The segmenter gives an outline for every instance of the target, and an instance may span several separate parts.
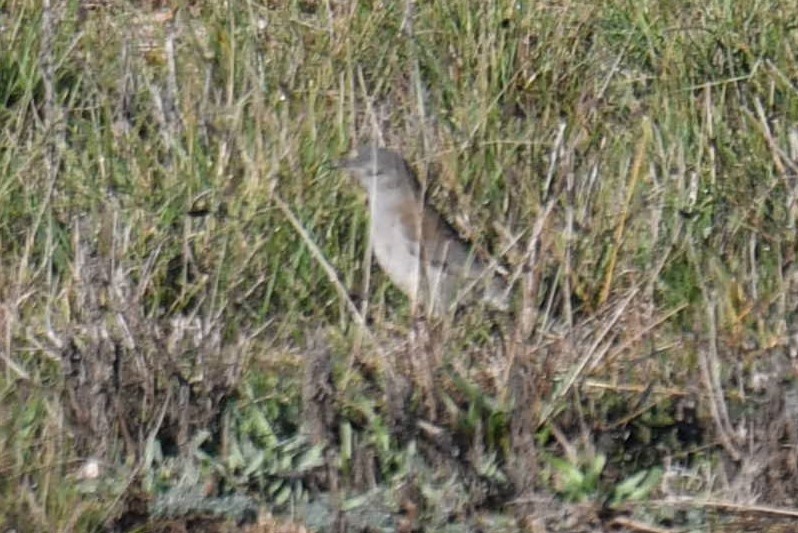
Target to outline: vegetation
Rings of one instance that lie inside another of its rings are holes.
[[[798,454],[796,366],[798,323],[798,29],[792,2],[515,1],[367,2],[181,2],[164,11],[149,3],[11,0],[0,4],[0,450],[0,525],[14,531],[536,531],[784,530],[795,518]],[[373,140],[403,152],[426,184],[429,198],[458,230],[506,267],[514,288],[513,311],[501,314],[470,304],[444,320],[426,319],[387,279],[369,257],[364,197],[333,163],[353,146]]]

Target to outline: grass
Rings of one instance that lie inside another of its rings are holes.
[[[0,13],[0,251],[0,522],[17,531],[172,530],[356,530],[366,528],[407,531],[643,529],[734,530],[754,520],[760,530],[778,530],[795,517],[794,390],[798,101],[795,87],[797,31],[787,2],[443,2],[403,3],[187,2],[171,13],[123,2],[42,2],[6,1]],[[473,306],[448,321],[424,320],[368,257],[364,196],[332,164],[352,146],[372,139],[403,152],[426,184],[429,198],[465,237],[504,263],[515,282],[513,312],[499,315]]]

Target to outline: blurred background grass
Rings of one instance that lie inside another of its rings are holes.
[[[303,523],[312,529],[465,530],[477,523],[489,530],[560,530],[645,523],[699,530],[721,522],[726,528],[757,503],[793,507],[795,483],[796,183],[798,152],[795,4],[788,2],[507,2],[185,2],[168,5],[110,2],[4,2],[0,10],[0,331],[3,373],[0,377],[0,521],[16,531],[125,530],[166,531],[180,522],[194,530],[293,530]],[[503,317],[468,308],[443,325],[412,316],[406,300],[366,258],[367,215],[362,196],[331,164],[352,146],[373,140],[403,152],[426,184],[430,199],[463,234],[515,272],[515,311]],[[735,515],[706,499],[744,504]]]

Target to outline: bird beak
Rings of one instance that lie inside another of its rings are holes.
[[[332,163],[333,168],[337,170],[342,170],[344,171],[353,169],[355,166],[355,159],[350,156],[345,158],[334,160]]]

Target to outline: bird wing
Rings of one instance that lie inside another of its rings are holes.
[[[434,210],[426,206],[406,204],[399,210],[399,220],[408,242],[415,242],[420,232],[424,246],[420,247],[425,260],[429,261],[431,265],[449,271],[456,269],[461,265],[470,264],[474,266],[480,265],[478,258],[474,257],[470,248],[459,236],[455,229],[450,225]],[[411,246],[411,253],[417,254],[417,250]]]
[[[406,205],[398,212],[399,220],[408,251],[423,263],[429,262],[431,269],[427,269],[426,275],[432,277],[426,282],[441,283],[440,273],[436,273],[436,268],[452,274],[463,279],[474,279],[485,276],[484,296],[493,307],[504,310],[508,306],[505,282],[493,271],[486,273],[487,265],[474,255],[473,251],[459,236],[455,229],[450,225],[436,212],[430,208],[422,209],[421,204]],[[426,245],[420,247],[411,245],[418,238],[419,232]]]

